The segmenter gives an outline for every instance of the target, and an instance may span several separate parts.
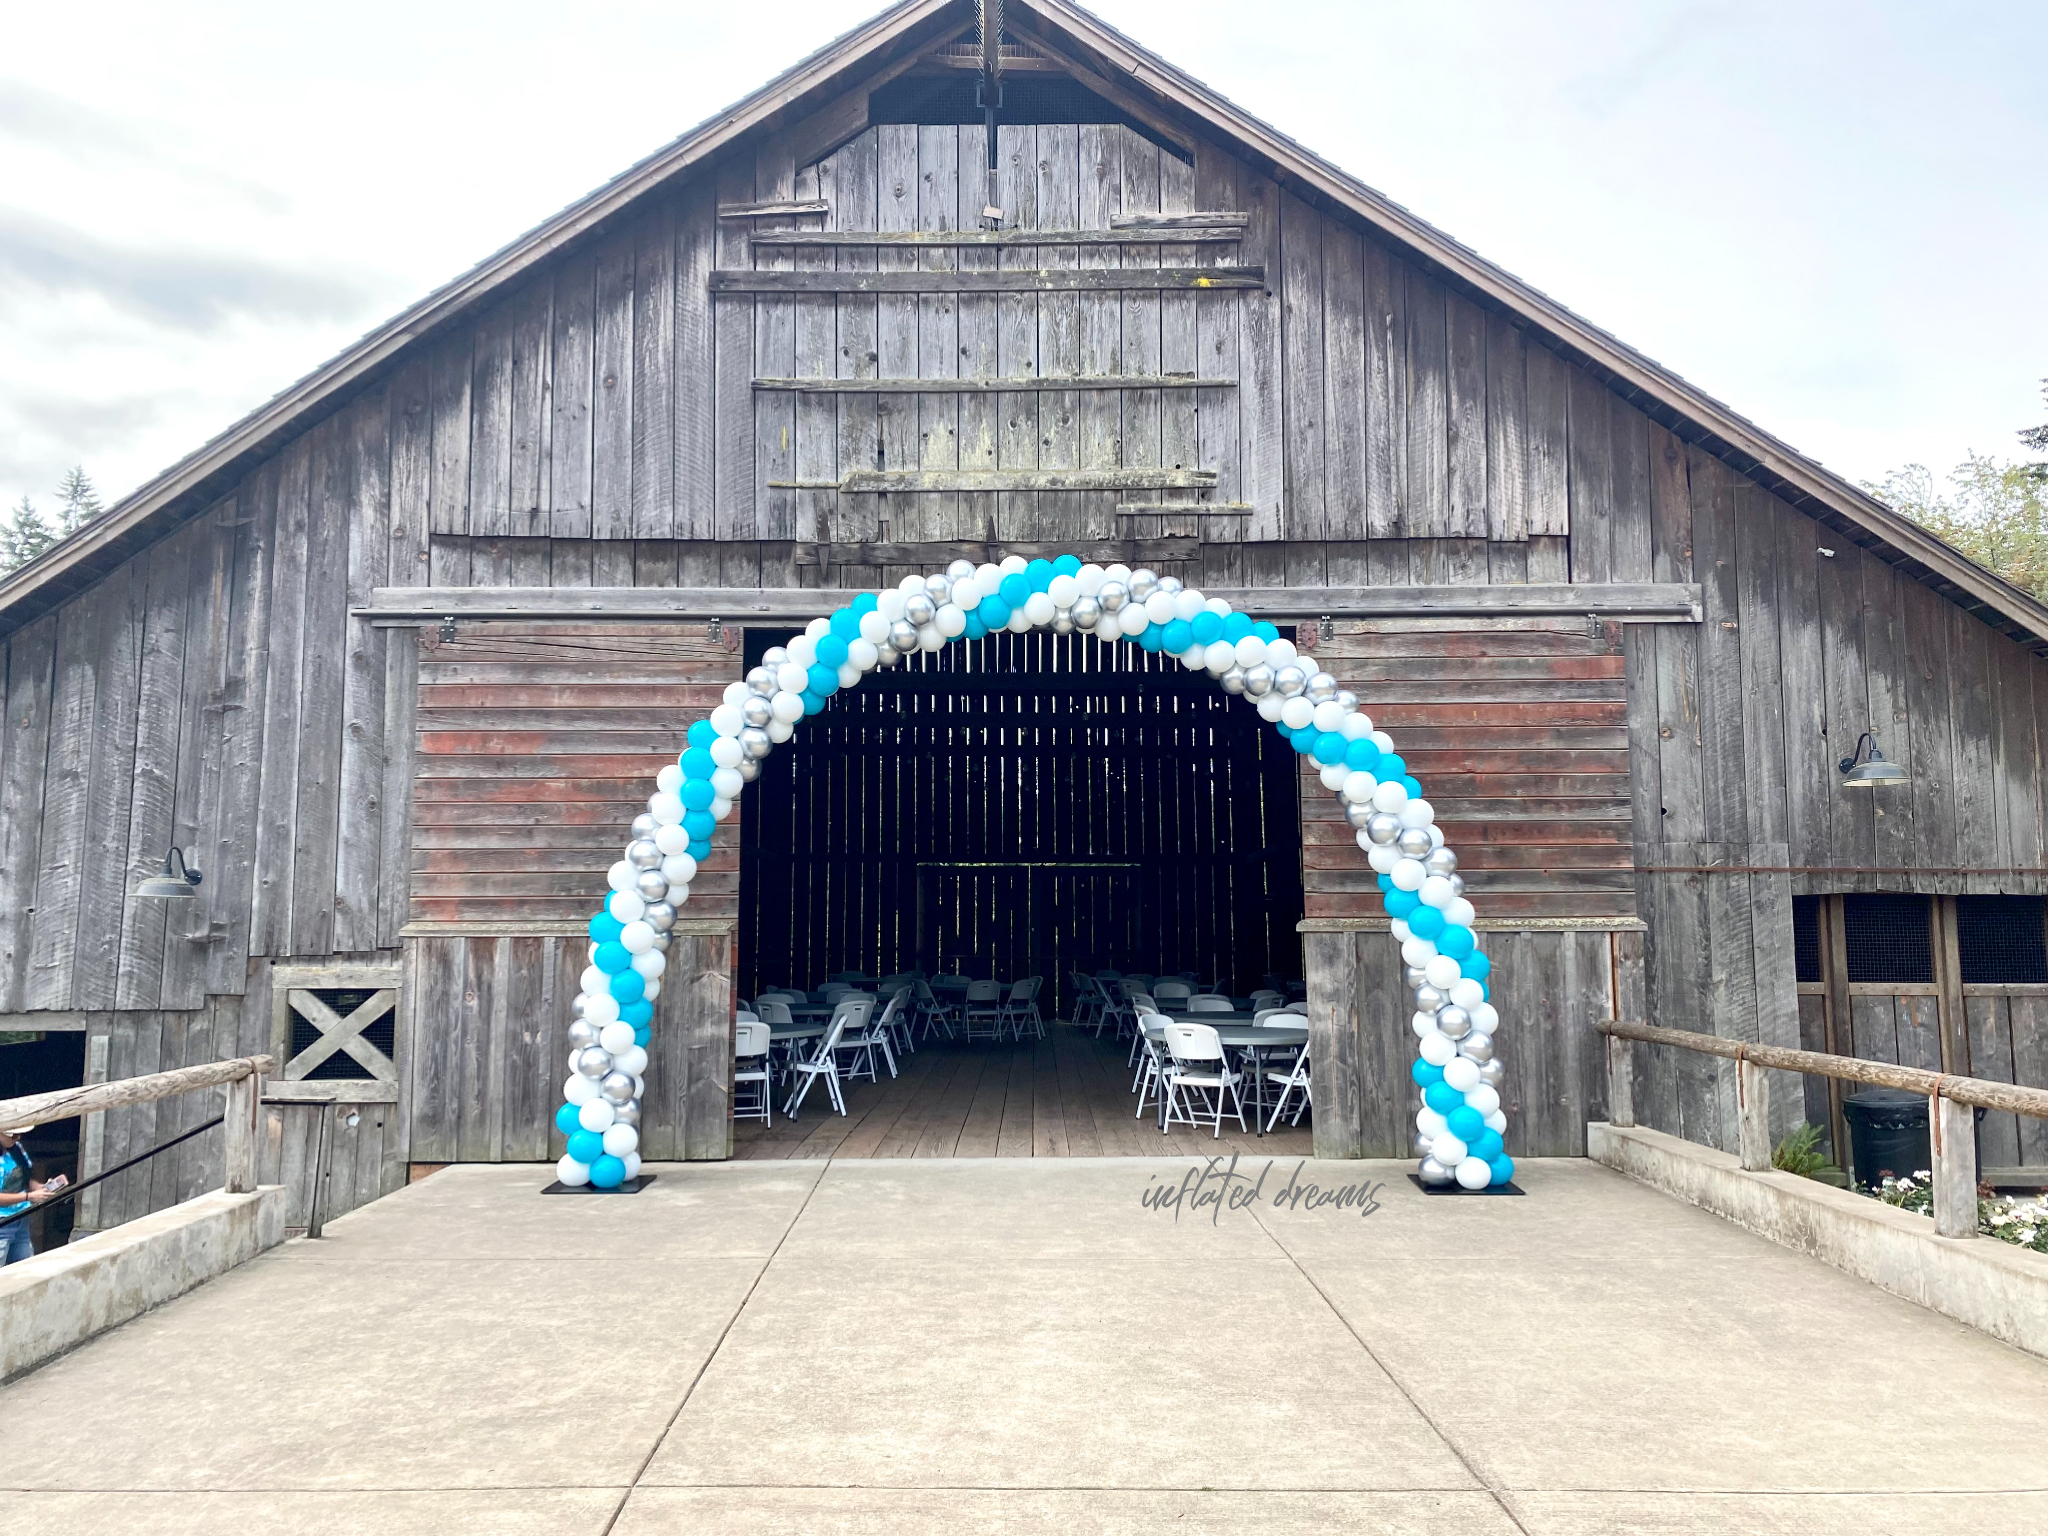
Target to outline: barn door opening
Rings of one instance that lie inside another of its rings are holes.
[[[1248,704],[1169,657],[1079,634],[1001,634],[914,656],[842,693],[764,763],[742,829],[739,991],[808,984],[847,970],[877,976],[917,969],[1007,980],[1037,973],[1062,1017],[1072,1010],[1071,971],[1196,972],[1238,994],[1299,975],[1302,890],[1297,757]],[[749,631],[748,665],[786,636]]]

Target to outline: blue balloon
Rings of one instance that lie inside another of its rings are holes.
[[[1253,630],[1253,624],[1248,615],[1233,612],[1225,617],[1223,638],[1233,644],[1251,634]]]
[[[977,640],[986,636],[989,628],[983,623],[978,610],[967,614],[963,638],[971,640]]]
[[[1391,887],[1391,883],[1383,898],[1384,907],[1391,917],[1406,920],[1421,906],[1420,897],[1414,892]]]
[[[1490,1174],[1490,1186],[1498,1187],[1511,1181],[1515,1170],[1513,1160],[1504,1153],[1489,1161]]]
[[[1042,558],[1029,560],[1024,573],[1033,593],[1041,593],[1046,591],[1053,576],[1057,574],[1052,563]]]
[[[681,823],[693,842],[701,839],[709,839],[713,834],[717,824],[716,820],[708,809],[687,811]]]
[[[847,641],[835,632],[821,638],[816,644],[816,653],[819,663],[835,671],[848,661],[849,649]]]
[[[678,794],[687,810],[708,810],[717,796],[709,780],[692,778],[686,779]]]
[[[1406,773],[1406,763],[1397,753],[1380,753],[1375,766],[1371,770],[1381,781],[1398,780]]]
[[[593,962],[599,969],[609,975],[618,973],[631,968],[632,954],[617,940],[597,945]]]
[[[686,739],[691,747],[707,749],[717,738],[717,733],[707,719],[699,719],[689,727]]]
[[[1191,635],[1194,643],[1209,645],[1221,639],[1224,633],[1225,623],[1223,616],[1205,608],[1191,622]]]
[[[690,835],[689,844],[686,850],[692,858],[701,861],[708,857],[711,849],[712,834]]]
[[[1434,941],[1447,925],[1440,910],[1424,905],[1419,905],[1407,918],[1411,933],[1416,937]]]
[[[1013,610],[1022,606],[1032,594],[1031,582],[1022,572],[1014,572],[1002,578],[998,586],[998,593]]]
[[[1006,626],[1013,606],[998,594],[986,597],[975,611],[991,633]]]
[[[1325,766],[1333,766],[1346,760],[1347,741],[1340,732],[1327,731],[1319,733],[1312,749],[1317,762]]]
[[[817,694],[822,698],[828,697],[838,689],[839,683],[836,669],[816,662],[808,670],[808,686],[805,691]]]
[[[611,975],[607,985],[611,994],[617,1001],[624,1003],[640,1000],[644,992],[644,978],[636,970],[628,969]]]
[[[856,621],[867,613],[878,610],[878,596],[871,592],[864,592],[857,595],[848,606],[856,616]]]
[[[635,1044],[645,1048],[651,1040],[651,1026],[643,1021],[635,1026]],[[621,1008],[621,1019],[626,1017],[627,1007],[638,1008],[646,1008],[651,1016],[652,1004],[643,999],[641,1002]]]
[[[1439,1080],[1423,1088],[1423,1100],[1430,1108],[1447,1117],[1454,1111],[1464,1107],[1463,1096],[1446,1082]]]
[[[1311,725],[1291,734],[1290,741],[1295,751],[1302,756],[1309,756],[1313,751],[1321,734]]]
[[[806,688],[800,696],[804,706],[804,712],[806,716],[814,715],[820,712],[825,706],[826,702],[825,698]]]
[[[1502,1153],[1504,1144],[1500,1134],[1489,1127],[1483,1126],[1476,1137],[1468,1142],[1468,1153],[1490,1163]]]
[[[622,1160],[607,1154],[600,1157],[591,1165],[590,1180],[592,1185],[601,1189],[618,1188],[625,1180],[625,1169]]]
[[[1442,1069],[1422,1058],[1418,1058],[1411,1067],[1411,1077],[1418,1087],[1426,1088],[1434,1083],[1442,1081],[1443,1075]]]
[[[686,778],[710,780],[717,766],[708,749],[693,746],[680,755],[679,765]]]
[[[566,1150],[573,1159],[587,1165],[593,1164],[605,1155],[602,1134],[581,1128],[579,1121],[578,1128],[568,1135]]]
[[[1270,622],[1261,621],[1252,625],[1251,633],[1270,643],[1279,639],[1278,627]]]
[[[1394,890],[1390,875],[1383,873],[1376,876],[1378,886],[1384,893]]]
[[[1482,981],[1491,971],[1491,960],[1481,951],[1476,949],[1469,955],[1460,960],[1461,973],[1467,978]]]
[[[1417,799],[1422,798],[1423,792],[1420,781],[1410,774],[1402,776],[1399,781],[1406,790],[1411,799]]]
[[[1164,627],[1155,623],[1150,625],[1136,638],[1142,649],[1155,654],[1163,649],[1163,635]]]
[[[1473,951],[1475,941],[1471,930],[1461,925],[1447,922],[1442,933],[1435,940],[1439,952],[1460,961]]]
[[[1351,769],[1377,774],[1377,766],[1382,760],[1382,755],[1376,743],[1368,736],[1347,741],[1344,760]]]
[[[1161,646],[1166,652],[1177,655],[1184,653],[1194,643],[1193,626],[1187,621],[1176,618],[1164,625],[1161,634]]]
[[[835,612],[830,618],[830,636],[843,644],[858,636],[861,612],[850,605]],[[819,655],[825,655],[822,644],[819,648]]]
[[[588,927],[588,934],[592,942],[600,944],[617,939],[623,931],[623,925],[607,911],[603,911],[591,917]]]
[[[1068,553],[1060,556],[1052,562],[1055,574],[1077,575],[1083,567],[1083,563],[1078,555]]]
[[[555,1127],[566,1136],[572,1136],[580,1130],[579,1106],[566,1103],[559,1107],[555,1117]]]
[[[1468,1144],[1481,1133],[1484,1127],[1483,1117],[1478,1111],[1462,1101],[1462,1095],[1460,1101],[1452,1110],[1445,1111],[1448,1130],[1454,1135]]]
[[[620,1020],[637,1028],[650,1023],[653,1012],[653,1001],[643,998],[630,1003],[623,1004],[620,1009]]]

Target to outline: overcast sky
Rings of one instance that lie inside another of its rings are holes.
[[[1104,17],[1369,183],[1840,472],[1867,479],[1911,460],[1944,470],[1972,450],[2012,456],[2016,429],[2048,419],[2036,382],[2048,372],[2048,5],[1796,0],[1691,5],[1645,0],[1264,0],[1097,0]],[[355,0],[347,6],[111,0],[34,8],[14,0],[0,19],[0,499],[47,495],[64,466],[83,462],[111,502],[407,304],[870,13],[868,0],[582,0]]]

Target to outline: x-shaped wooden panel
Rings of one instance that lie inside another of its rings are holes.
[[[344,1018],[340,1016],[311,990],[291,989],[288,993],[288,1006],[319,1031],[320,1038],[285,1064],[284,1080],[300,1080],[340,1049],[382,1081],[397,1082],[397,1072],[390,1058],[362,1037],[362,1031],[396,1007],[396,991],[378,991]]]

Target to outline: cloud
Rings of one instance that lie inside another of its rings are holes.
[[[358,317],[373,294],[367,285],[353,279],[231,255],[168,248],[148,249],[115,245],[79,229],[17,209],[0,207],[0,289],[11,286],[47,294],[93,294],[118,311],[190,332],[213,332],[235,318],[326,320]]]

